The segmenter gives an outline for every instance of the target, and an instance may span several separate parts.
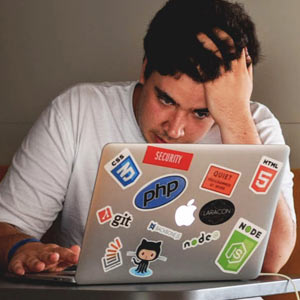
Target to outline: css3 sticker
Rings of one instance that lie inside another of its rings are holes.
[[[218,267],[225,273],[230,273],[235,274],[239,273],[246,263],[250,258],[261,242],[266,234],[265,230],[243,218],[240,218],[234,227],[230,235],[224,245],[215,262]]]
[[[143,186],[136,194],[133,200],[133,204],[137,209],[142,210],[152,210],[166,205],[178,198],[185,190],[187,186],[187,180],[181,175],[174,174],[157,178]]]
[[[135,183],[141,175],[142,173],[137,164],[133,156],[128,149],[125,149],[105,165],[105,169],[112,177],[118,184],[122,189],[126,189]]]
[[[282,167],[282,163],[274,159],[263,156],[256,170],[253,178],[249,188],[255,193],[258,194],[264,194],[268,193],[269,190],[276,177],[280,171]]]

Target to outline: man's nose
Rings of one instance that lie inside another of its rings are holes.
[[[165,123],[164,129],[168,136],[169,137],[173,139],[177,139],[184,136],[185,132],[185,116],[184,112],[176,111]]]

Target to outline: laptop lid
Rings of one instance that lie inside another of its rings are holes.
[[[165,282],[244,279],[251,279],[257,277],[261,269],[279,194],[283,171],[289,152],[288,145],[209,145],[185,144],[108,144],[103,149],[83,241],[82,249],[76,274],[76,283],[81,284]]]

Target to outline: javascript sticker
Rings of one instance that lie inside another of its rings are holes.
[[[250,258],[258,247],[266,235],[266,231],[258,226],[243,218],[240,218],[234,227],[217,258],[215,262],[218,267],[225,273],[238,274],[245,265]]]
[[[259,194],[267,194],[272,185],[280,171],[283,165],[282,163],[274,159],[263,156],[259,163],[249,187],[254,193]]]
[[[203,190],[212,192],[220,195],[224,195],[228,197],[231,197],[241,175],[241,173],[237,171],[222,167],[214,164],[210,164],[206,173],[199,187],[199,188]]]

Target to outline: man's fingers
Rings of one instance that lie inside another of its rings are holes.
[[[23,265],[22,261],[18,260],[11,262],[8,267],[8,271],[19,275],[24,275],[25,273],[25,269]]]

